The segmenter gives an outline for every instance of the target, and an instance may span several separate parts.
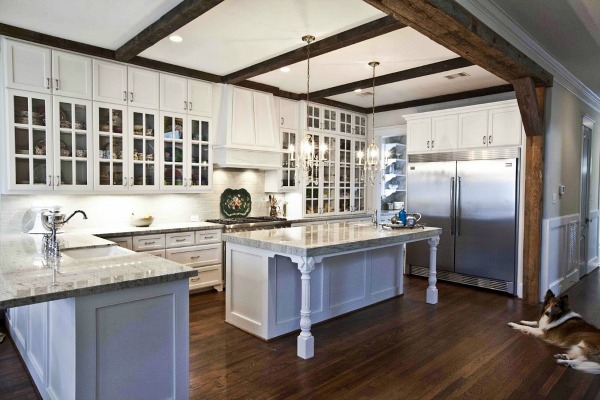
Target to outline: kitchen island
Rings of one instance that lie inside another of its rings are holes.
[[[306,359],[314,356],[314,338],[311,333],[311,325],[334,317],[402,294],[405,244],[413,241],[428,240],[430,249],[430,274],[426,297],[427,303],[436,304],[438,299],[436,284],[436,250],[442,230],[438,228],[386,229],[367,222],[345,222],[340,223],[224,234],[223,239],[226,243],[226,322],[266,340],[300,329],[297,348],[297,356]]]
[[[43,399],[139,398],[150,399],[187,399],[189,392],[189,338],[188,279],[198,273],[194,269],[150,255],[134,253],[118,247],[109,241],[85,234],[58,234],[63,255],[57,262],[41,254],[41,235],[3,233],[0,237],[0,309],[5,309],[8,329]]]

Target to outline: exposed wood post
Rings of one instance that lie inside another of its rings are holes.
[[[541,258],[541,232],[543,205],[544,136],[545,87],[535,88],[532,78],[523,78],[512,82],[514,86],[516,95],[526,134],[526,155],[524,221],[523,266],[523,297],[526,302],[533,303],[539,303]]]

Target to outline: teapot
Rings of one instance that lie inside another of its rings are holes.
[[[406,226],[410,227],[414,227],[421,218],[421,214],[419,213],[407,213],[406,220]]]

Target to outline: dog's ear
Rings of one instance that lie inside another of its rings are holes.
[[[563,307],[563,308],[567,308],[569,305],[568,295],[564,295],[559,298],[561,299],[559,299]]]
[[[545,308],[549,301],[554,297],[554,294],[550,289],[546,292],[543,305],[544,309]]]

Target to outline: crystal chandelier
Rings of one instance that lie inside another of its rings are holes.
[[[310,82],[310,45],[315,39],[315,37],[311,35],[305,35],[301,39],[307,43],[307,80],[306,103],[306,130],[305,135],[300,144],[299,154],[298,157],[299,159],[297,164],[304,176],[308,176],[309,173],[311,173],[315,163],[315,145],[312,136],[309,131],[309,104]]]
[[[379,149],[375,143],[374,139],[375,137],[374,129],[375,125],[374,123],[375,119],[375,67],[381,63],[372,60],[369,64],[373,69],[372,107],[372,139],[370,144],[365,153],[362,151],[357,152],[356,156],[358,165],[364,165],[365,174],[368,178],[372,185],[374,185],[377,179],[377,175],[381,168],[381,164],[379,156]]]

